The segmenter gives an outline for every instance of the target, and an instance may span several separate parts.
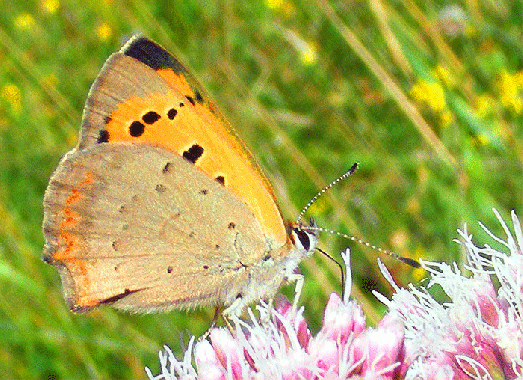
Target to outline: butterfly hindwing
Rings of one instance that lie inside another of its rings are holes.
[[[116,302],[116,306],[124,309],[128,305],[145,310],[166,309],[170,307],[189,307],[196,304],[224,302],[223,294],[243,284],[241,268],[251,265],[260,259],[249,252],[263,252],[267,249],[260,226],[246,205],[229,194],[221,185],[210,179],[186,160],[168,151],[146,145],[116,143],[99,145],[83,150],[74,150],[65,157],[50,182],[44,201],[45,209],[44,232],[46,236],[45,260],[59,268],[69,304],[76,310],[88,309],[101,303]]]

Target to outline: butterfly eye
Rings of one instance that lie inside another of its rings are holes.
[[[298,228],[293,228],[293,232],[298,239],[299,242],[306,251],[310,251],[311,243],[309,235],[306,231],[303,230]],[[296,239],[295,242],[296,244]]]

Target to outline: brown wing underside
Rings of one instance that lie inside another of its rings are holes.
[[[115,306],[125,309],[147,311],[177,307],[183,308],[221,302],[231,284],[245,281],[242,265],[259,261],[266,254],[267,246],[259,224],[250,209],[217,182],[209,178],[188,161],[166,150],[141,144],[116,143],[98,145],[82,150],[75,150],[66,155],[51,179],[44,201],[45,260],[59,268],[66,298],[73,309],[82,310],[106,302],[115,302]]]

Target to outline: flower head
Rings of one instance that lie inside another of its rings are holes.
[[[511,256],[493,249],[487,245],[482,248],[476,246],[465,229],[459,232],[468,258],[466,269],[472,273],[471,277],[466,278],[456,266],[444,263],[423,263],[424,268],[431,273],[431,280],[427,288],[438,284],[451,300],[443,304],[439,303],[428,293],[427,289],[417,289],[412,286],[407,290],[397,291],[390,302],[384,300],[390,308],[400,315],[406,326],[405,336],[407,355],[415,360],[406,375],[406,379],[438,379],[442,378],[463,379],[515,379],[523,377],[523,321],[522,316],[523,296],[522,289],[523,277],[521,247],[523,240],[519,222],[514,213],[512,215],[517,241],[512,236],[510,231],[497,212],[495,211],[508,237],[506,242],[498,238],[484,228],[496,241],[503,244],[510,252]]]

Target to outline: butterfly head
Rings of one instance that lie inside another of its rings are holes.
[[[315,250],[317,246],[318,242],[318,236],[319,232],[316,228],[316,224],[312,218],[310,220],[310,224],[306,225],[301,223],[289,223],[286,225],[288,234],[292,243],[296,248],[301,250],[307,253],[307,256]]]

